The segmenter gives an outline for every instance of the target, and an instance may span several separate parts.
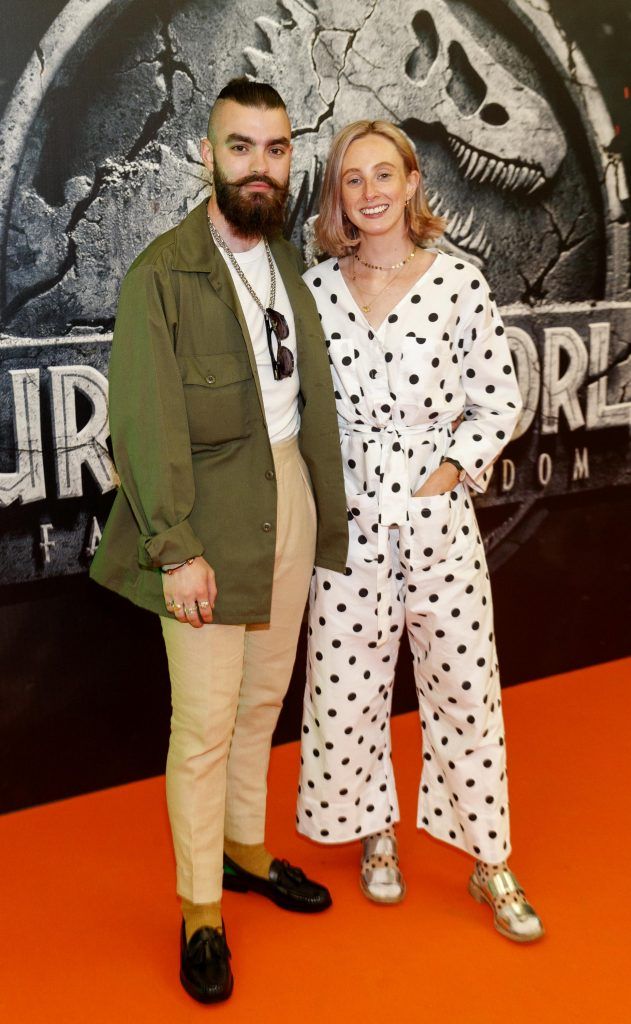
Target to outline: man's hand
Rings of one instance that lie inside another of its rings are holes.
[[[419,490],[415,492],[414,497],[434,496],[442,494],[453,489],[458,482],[459,472],[452,463],[444,462],[432,473]]]
[[[198,628],[213,621],[212,612],[217,594],[214,571],[202,556],[197,556],[191,564],[186,564],[171,574],[163,573],[163,588],[166,610],[174,615],[182,623],[188,622],[191,626]]]

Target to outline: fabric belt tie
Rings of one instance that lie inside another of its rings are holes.
[[[379,464],[381,477],[375,480],[377,519],[377,642],[378,648],[387,642],[389,631],[389,615],[390,597],[388,579],[392,566],[389,538],[390,526],[399,526],[409,521],[409,502],[410,496],[408,458],[406,438],[432,432],[445,436],[444,451],[451,436],[451,422],[443,424],[396,425],[392,422],[379,426],[378,430],[366,423],[352,424],[338,418],[340,433],[348,435],[367,435],[380,442],[381,448]],[[437,450],[442,446],[437,438]]]

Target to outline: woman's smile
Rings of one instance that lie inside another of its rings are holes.
[[[373,218],[383,215],[389,208],[390,204],[386,203],[375,206],[368,206],[361,208],[359,212],[364,216],[367,216]]]

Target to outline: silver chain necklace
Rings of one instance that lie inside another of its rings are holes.
[[[265,318],[268,319],[266,308],[263,304],[254,290],[234,255],[226,242],[217,230],[209,216],[208,218],[209,230],[215,244],[225,252],[236,271],[240,279],[262,312]],[[270,272],[270,297],[268,303],[268,308],[273,308],[275,303],[276,279],[274,264],[267,238],[263,237],[264,245]]]

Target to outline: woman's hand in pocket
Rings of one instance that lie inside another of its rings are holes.
[[[458,482],[459,473],[457,469],[452,463],[444,462],[431,474],[420,489],[415,492],[414,497],[427,497],[440,495],[452,490]]]

